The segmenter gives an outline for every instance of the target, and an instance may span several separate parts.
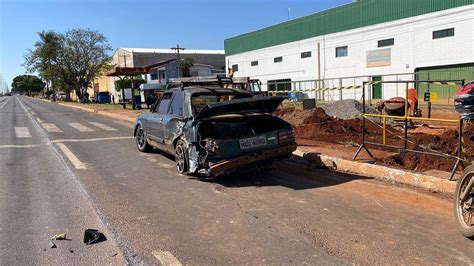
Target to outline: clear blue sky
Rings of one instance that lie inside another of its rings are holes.
[[[350,2],[352,0],[235,0],[231,1],[205,0],[153,0],[146,1],[130,0],[0,0],[0,75],[9,85],[16,75],[25,74],[25,69],[21,66],[26,49],[32,48],[38,37],[37,32],[44,30],[53,30],[61,32],[74,28],[88,28],[97,30],[106,35],[113,48],[124,47],[159,48],[169,48],[179,43],[182,47],[193,49],[223,49],[224,39],[261,28],[287,20],[288,8],[291,8],[290,18],[295,18]]]

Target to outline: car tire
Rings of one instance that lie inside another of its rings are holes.
[[[179,173],[182,174],[187,174],[189,169],[188,151],[187,150],[185,143],[183,140],[178,140],[178,141],[175,146],[175,157],[176,167]]]
[[[152,150],[152,148],[148,142],[146,138],[146,134],[143,128],[139,125],[136,130],[135,138],[137,147],[139,151],[144,152],[148,152]]]

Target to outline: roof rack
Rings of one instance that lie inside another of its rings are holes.
[[[169,79],[168,84],[178,84],[182,87],[186,87],[192,85],[215,85],[222,86],[226,84],[241,83],[247,83],[250,79],[247,77],[238,77],[230,78],[223,74],[216,74],[218,75],[206,76],[201,76],[182,78],[177,78]]]

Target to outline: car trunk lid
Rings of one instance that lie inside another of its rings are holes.
[[[196,120],[207,118],[214,116],[225,114],[240,113],[272,113],[275,111],[285,98],[280,96],[259,96],[257,97],[247,98],[215,103],[209,104],[204,107],[195,117]]]

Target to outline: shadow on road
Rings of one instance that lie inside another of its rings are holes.
[[[277,169],[260,171],[251,170],[230,175],[207,179],[196,177],[195,178],[204,182],[215,183],[229,188],[250,187],[256,187],[279,186],[285,187],[296,190],[302,190],[333,186],[353,181],[354,180],[369,179],[371,178],[355,175],[338,173],[325,168],[305,167],[291,159],[287,159],[278,163]]]
[[[281,186],[296,190],[301,190],[333,186],[353,181],[353,180],[370,179],[370,178],[362,176],[336,172],[329,169],[322,164],[313,163],[306,165],[304,161],[300,161],[296,158],[291,158],[277,163],[275,168],[269,169],[263,169],[260,171],[254,168],[243,171],[237,172],[233,174],[210,178],[198,174],[189,176],[189,179],[197,180],[202,182],[218,184],[228,188],[251,187],[260,187]],[[157,149],[153,149],[152,153],[163,156],[174,162],[174,157]]]

